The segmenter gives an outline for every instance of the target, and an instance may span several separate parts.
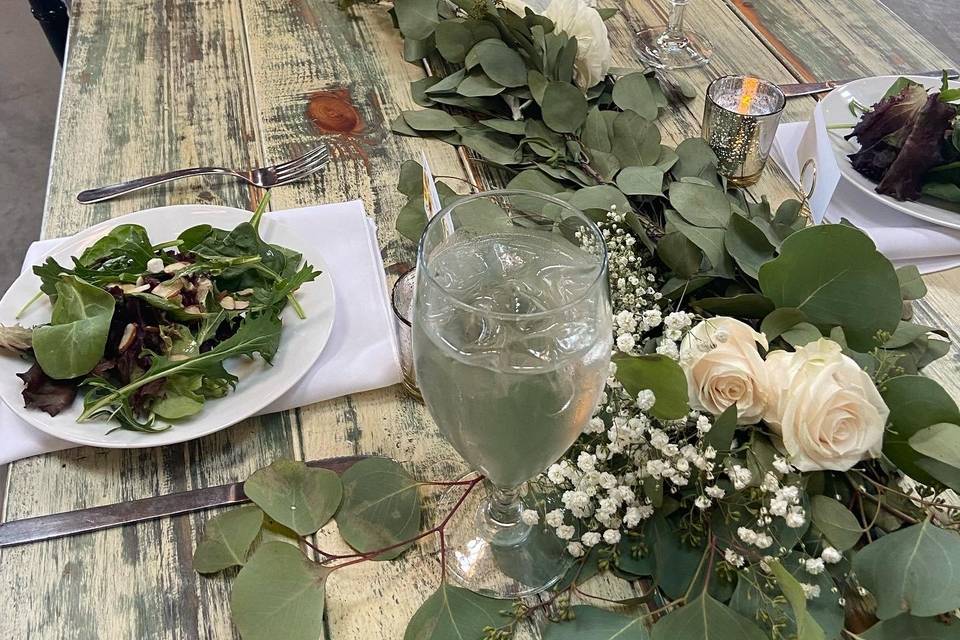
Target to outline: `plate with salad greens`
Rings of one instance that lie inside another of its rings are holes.
[[[63,242],[41,263],[19,277],[0,300],[0,397],[18,416],[47,433],[78,444],[119,448],[157,446],[190,440],[218,431],[258,413],[299,381],[319,357],[332,331],[335,303],[333,285],[322,258],[301,231],[261,213],[206,205],[177,205],[136,212],[96,225]]]
[[[831,92],[822,102],[824,117],[842,176],[860,189],[905,214],[939,225],[960,229],[960,88],[960,83],[939,78],[916,76],[877,76],[854,81]]]

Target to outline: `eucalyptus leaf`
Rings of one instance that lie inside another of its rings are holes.
[[[548,83],[544,91],[541,102],[543,120],[546,125],[556,132],[565,133],[575,133],[585,121],[588,109],[588,105],[585,97],[574,85],[564,82],[554,81]]]
[[[876,615],[882,620],[893,618],[905,612],[921,617],[937,615],[960,607],[960,536],[955,532],[942,530],[927,519],[922,522],[891,533],[862,548],[853,558],[853,567],[861,584],[876,597]]]
[[[825,636],[823,630],[807,610],[807,599],[799,581],[782,566],[778,560],[771,560],[768,564],[772,573],[793,611],[797,629],[797,640],[823,640]]]
[[[864,532],[854,514],[838,501],[831,497],[824,495],[813,495],[811,499],[811,517],[813,525],[823,534],[832,546],[841,551],[845,551],[854,547]]]
[[[433,98],[435,94],[455,91],[460,82],[466,77],[466,70],[460,69],[442,78],[437,82],[425,90],[425,94]]]
[[[304,462],[280,459],[272,462],[269,466],[255,472],[244,482],[244,491],[251,500],[273,519],[302,535],[312,534],[326,524],[339,507],[343,493],[342,483],[335,472],[324,469],[309,468]]]
[[[543,105],[545,92],[548,84],[547,79],[540,72],[533,70],[529,70],[528,73],[527,83],[529,87],[534,100],[541,106]]]
[[[207,521],[193,557],[193,569],[202,574],[215,573],[229,567],[244,565],[251,545],[258,534],[263,523],[263,513],[257,506],[247,505],[220,514]]]
[[[427,95],[426,90],[438,83],[440,79],[433,76],[427,76],[427,77],[414,81],[410,83],[411,96],[415,103],[423,107],[432,107],[436,103]]]
[[[647,640],[649,635],[646,629],[646,618],[642,616],[632,617],[589,606],[580,605],[572,607],[573,620],[549,624],[544,627],[542,636],[544,640]]]
[[[806,315],[798,309],[790,307],[781,307],[770,312],[763,320],[760,328],[770,342],[800,323],[806,321]]]
[[[404,111],[401,116],[411,128],[417,131],[453,131],[457,128],[457,123],[451,115],[440,109],[427,109],[418,111]]]
[[[435,36],[437,50],[448,62],[456,64],[463,63],[468,52],[475,42],[472,33],[463,20],[446,19],[441,21],[436,27]]]
[[[519,87],[527,84],[528,71],[522,57],[502,40],[495,38],[488,38],[476,43],[465,56],[465,65],[468,70],[480,66],[486,74],[495,82],[505,87]]]
[[[705,178],[719,186],[716,173],[717,157],[706,141],[701,138],[690,138],[682,141],[676,148],[677,160],[670,172],[678,180],[686,177],[694,177]]]
[[[427,222],[427,218],[423,202],[422,195],[419,199],[415,198],[411,198],[398,214],[395,225],[398,232],[404,237],[413,242],[418,242],[422,234]]]
[[[632,111],[644,118],[653,121],[657,116],[658,110],[657,103],[650,89],[647,79],[643,73],[633,73],[620,78],[616,83],[613,90],[613,102],[624,111]]]
[[[700,298],[691,302],[691,306],[715,315],[728,315],[742,318],[755,319],[761,319],[773,311],[773,303],[767,298],[759,294],[749,293],[744,293],[727,297],[718,297]]]
[[[924,297],[927,293],[927,289],[918,268],[914,265],[906,265],[896,270],[901,293],[904,300],[916,300]]]
[[[514,139],[509,135],[490,130],[477,130],[459,129],[463,144],[479,154],[488,161],[505,166],[517,163],[519,159],[518,146]]]
[[[635,398],[641,390],[653,390],[656,402],[650,411],[652,415],[664,420],[672,420],[682,418],[689,412],[687,382],[685,374],[677,362],[666,356],[653,355],[630,356],[623,354],[619,354],[613,358],[617,368],[616,377],[630,396]]]
[[[695,600],[673,611],[662,618],[653,626],[652,636],[653,640],[728,640],[734,638],[741,640],[766,640],[765,633],[753,622],[705,593]]]
[[[613,154],[597,150],[590,150],[591,159],[590,164],[605,181],[610,181],[616,176],[621,167],[619,159]]]
[[[710,263],[714,272],[728,277],[733,275],[733,265],[724,245],[724,230],[717,228],[706,228],[693,225],[685,221],[679,214],[672,210],[667,210],[664,215],[674,228],[685,236],[701,249]]]
[[[32,335],[32,345],[36,360],[46,375],[56,380],[75,378],[89,373],[103,357],[115,305],[114,297],[105,290],[90,284],[72,275],[61,275],[56,284],[56,300],[53,306],[50,324],[34,327]]]
[[[664,264],[679,276],[686,278],[692,277],[699,271],[703,255],[701,250],[681,233],[675,231],[665,234],[656,245],[656,254]]]
[[[623,169],[616,177],[616,184],[625,195],[650,195],[657,196],[662,195],[664,174],[663,170],[655,166],[631,166]]]
[[[885,403],[890,409],[889,421],[891,425],[884,437],[883,453],[902,471],[916,480],[931,485],[936,485],[938,481],[916,464],[923,457],[910,444],[910,438],[923,429],[939,423],[960,424],[960,412],[951,396],[934,380],[920,375],[903,375],[888,380],[880,390]]]
[[[658,128],[634,112],[629,111],[617,114],[612,124],[611,145],[612,152],[616,155],[623,167],[636,166],[647,166],[655,164],[660,155],[660,133]]]
[[[457,92],[466,97],[481,97],[498,95],[504,91],[504,87],[493,81],[485,74],[481,71],[474,70],[458,85]]]
[[[737,427],[737,409],[736,402],[725,410],[721,415],[716,418],[710,431],[705,435],[704,439],[706,443],[712,446],[719,452],[726,452],[730,451]]]
[[[425,640],[482,639],[486,628],[498,629],[507,625],[510,621],[502,612],[505,608],[503,601],[487,598],[466,589],[443,583],[421,606],[414,614],[409,623],[403,636],[404,640]]]
[[[402,466],[390,459],[374,457],[357,462],[342,475],[344,493],[342,504],[336,518],[340,533],[348,544],[361,553],[371,552],[389,547],[411,539],[418,534],[422,515],[417,483]],[[377,555],[376,560],[389,560],[397,557],[413,543],[401,545]]]
[[[780,336],[789,344],[796,348],[816,341],[823,337],[822,332],[815,326],[807,322],[800,322],[792,327],[783,331]]]
[[[902,305],[896,273],[888,259],[878,252],[870,238],[855,228],[840,223],[809,227],[791,235],[783,243],[778,257],[764,264],[759,271],[759,283],[762,291],[779,307],[792,307],[802,310],[813,325],[842,326],[851,349],[865,352],[876,345],[878,331],[894,332],[900,319]]]
[[[730,204],[722,190],[711,186],[690,182],[675,182],[670,185],[669,193],[671,206],[689,223],[700,227],[721,228],[726,228],[730,220],[731,214]]]
[[[490,128],[505,134],[520,136],[524,135],[526,130],[526,122],[522,120],[487,119],[478,121],[482,124]]]
[[[440,21],[437,0],[398,0],[393,4],[399,29],[406,39],[422,40],[433,34]]]
[[[588,148],[608,153],[612,152],[611,141],[607,124],[605,118],[597,107],[594,107],[589,110],[580,135],[581,142]]]
[[[724,238],[724,245],[728,252],[746,275],[752,278],[756,279],[761,266],[775,257],[775,250],[761,229],[749,220],[738,214],[731,214]]]
[[[236,578],[231,595],[231,610],[234,623],[244,640],[274,640],[279,637],[288,640],[316,640],[324,636],[324,604],[325,582],[331,570],[311,561],[295,546],[282,542],[267,542],[260,546]]]
[[[902,614],[893,618],[880,621],[858,635],[864,640],[956,640],[957,634],[957,622],[949,623],[934,617],[920,618],[906,614]]]
[[[435,41],[432,34],[426,38],[422,39],[405,38],[403,42],[403,59],[408,62],[416,63],[429,56],[435,50]]]
[[[956,468],[960,468],[960,426],[948,423],[938,423],[914,433],[908,440],[911,447],[916,451],[929,457]]]

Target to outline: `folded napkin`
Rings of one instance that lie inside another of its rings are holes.
[[[844,217],[868,234],[876,244],[879,251],[897,266],[915,264],[923,274],[960,266],[960,231],[922,221],[886,205],[881,201],[870,197],[841,176],[825,214],[825,219],[831,222],[838,222]],[[808,123],[798,122],[781,124],[776,135],[771,156],[794,183],[798,185],[800,173],[797,150]]]
[[[281,411],[349,394],[392,385],[401,380],[393,318],[389,307],[384,270],[379,250],[374,222],[366,216],[361,201],[308,207],[268,213],[270,217],[301,230],[304,239],[318,247],[326,262],[328,272],[333,281],[336,300],[335,318],[330,337],[319,358],[306,376],[261,413]],[[64,449],[76,445],[49,436],[22,421],[4,403],[0,402],[0,464],[38,454]],[[24,271],[40,261],[56,247],[60,239],[34,242],[28,250],[24,262]]]

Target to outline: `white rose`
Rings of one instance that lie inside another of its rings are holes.
[[[568,36],[576,38],[578,47],[574,67],[574,77],[577,84],[584,89],[591,87],[603,80],[612,64],[612,55],[607,28],[598,11],[582,0],[553,0],[542,14],[554,23],[556,32],[565,32]]]
[[[692,408],[718,415],[733,404],[737,404],[738,424],[752,424],[758,422],[764,414],[769,396],[769,378],[757,345],[768,346],[766,337],[743,322],[727,317],[715,317],[703,321],[689,331],[683,338],[680,349],[680,363],[686,374],[688,383],[689,401]],[[714,338],[718,331],[727,336],[725,341],[719,342]]]
[[[889,411],[869,375],[854,361],[843,354],[840,345],[833,341],[822,338],[792,352],[776,351],[769,354],[766,361],[768,376],[774,381],[769,404],[764,418],[781,436],[792,465],[802,471],[825,470],[845,471],[864,458],[875,458],[880,456],[884,431]]]

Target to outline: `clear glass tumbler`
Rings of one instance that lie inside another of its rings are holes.
[[[651,66],[669,71],[697,67],[707,64],[712,54],[712,45],[705,36],[684,27],[684,14],[691,0],[671,0],[671,8],[667,24],[646,28],[635,35],[635,44],[637,52],[644,62]]]
[[[527,191],[501,190],[467,196],[440,211],[428,224],[420,241],[412,346],[419,389],[441,432],[466,461],[487,479],[470,494],[447,527],[441,547],[446,549],[446,573],[459,584],[490,597],[512,598],[540,592],[559,580],[570,561],[561,542],[543,525],[531,526],[522,522],[526,482],[559,458],[574,442],[593,414],[607,379],[612,343],[606,248],[598,228],[587,216],[559,199]],[[445,514],[463,496],[463,487],[453,487],[442,502],[440,513]]]

